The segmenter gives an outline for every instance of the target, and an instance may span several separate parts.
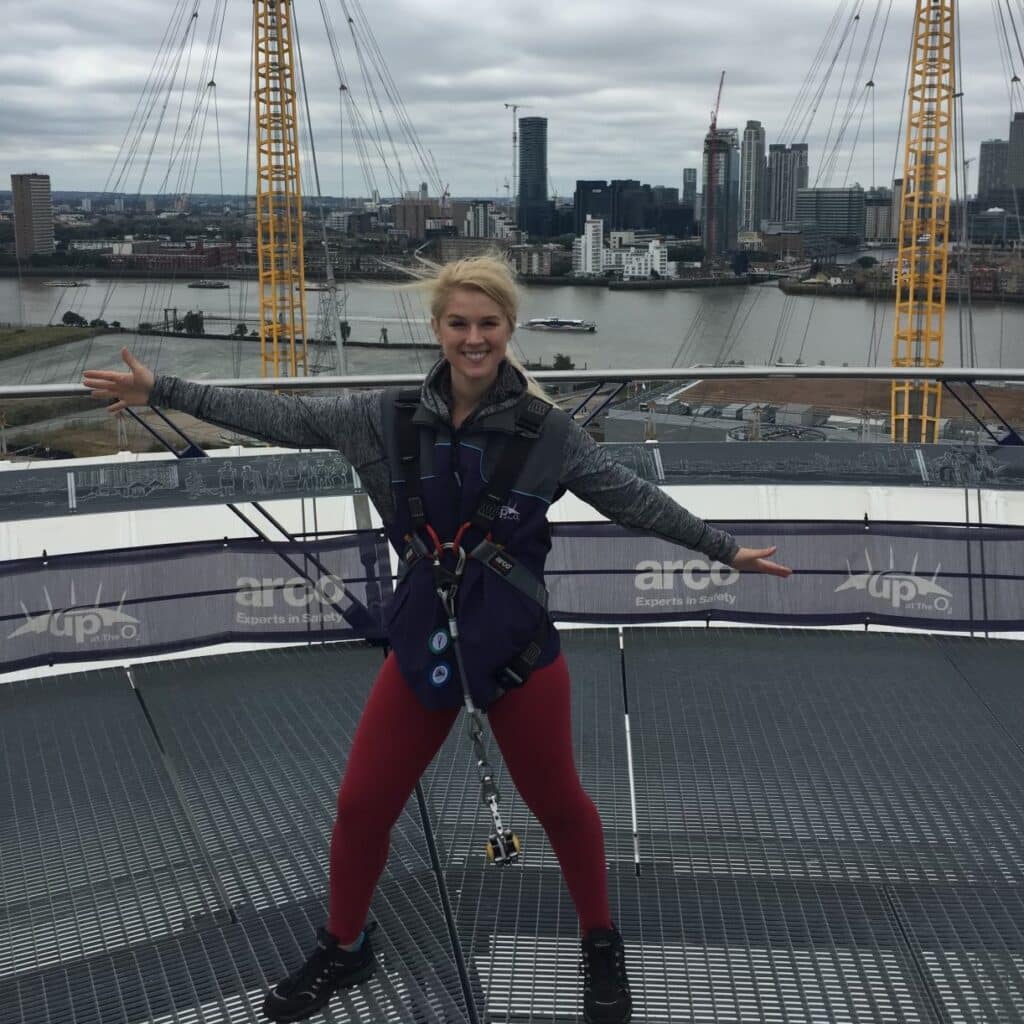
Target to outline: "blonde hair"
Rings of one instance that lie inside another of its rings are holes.
[[[437,322],[441,319],[451,300],[452,294],[459,288],[473,289],[481,292],[498,305],[509,324],[510,332],[514,332],[517,325],[519,302],[519,292],[509,263],[498,253],[458,260],[435,268],[433,274],[425,278],[424,283],[429,288],[431,317]],[[506,352],[506,360],[526,378],[529,393],[552,404],[553,400],[514,354],[510,345]]]

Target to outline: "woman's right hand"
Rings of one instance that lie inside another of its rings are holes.
[[[107,410],[110,413],[117,413],[131,406],[147,405],[155,382],[154,373],[134,357],[126,347],[121,350],[122,359],[131,372],[123,373],[113,371],[85,370],[82,383],[93,392],[91,397],[100,400],[114,400]]]

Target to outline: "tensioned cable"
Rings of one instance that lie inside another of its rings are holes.
[[[408,189],[407,180],[395,143],[387,126],[385,115],[370,74],[365,56],[357,34],[355,21],[349,14],[349,10],[345,0],[340,1],[347,21],[349,32],[356,55],[364,87],[367,95],[374,132],[377,152],[381,160],[383,169],[393,194],[399,196],[403,195]],[[396,165],[398,177],[394,177],[382,142],[386,138]]]
[[[669,366],[678,367],[685,351],[690,349],[706,321],[706,300],[702,296],[700,305],[681,342],[675,357]]]
[[[739,340],[742,336],[754,312],[764,293],[764,288],[756,288],[751,302],[748,307],[745,315],[737,327],[734,320],[726,337],[728,344],[721,353],[719,365],[726,366]]]
[[[915,40],[911,38],[907,53],[905,77],[894,149],[892,169],[890,180],[895,182],[897,170],[900,165],[900,157],[903,146],[903,138],[906,116]],[[881,349],[885,328],[888,306],[883,311],[877,337],[873,333],[869,341],[866,365],[875,366],[881,357]],[[897,208],[894,193],[892,213],[895,223],[897,235],[901,233],[902,210],[903,196],[901,191],[900,203]],[[864,404],[867,400],[868,383],[865,381]],[[899,238],[897,244],[897,254],[899,250]]]
[[[102,194],[108,195],[118,191],[139,147],[141,136],[162,90],[159,85],[173,56],[173,43],[176,36],[175,29],[186,9],[188,0],[178,0],[166,26],[158,50],[158,55],[151,68],[103,187]],[[127,145],[129,150],[125,162],[112,188],[111,181]],[[51,322],[64,301],[65,288],[58,295],[55,307],[50,317]],[[84,301],[84,297],[76,294],[68,309],[73,310],[79,301]],[[137,129],[133,135],[133,125]]]
[[[864,82],[863,88],[852,84],[846,109],[832,148],[823,164],[826,186],[830,183],[838,162],[841,145],[847,134],[855,116],[859,113],[856,135],[852,144],[845,180],[847,181],[859,140],[867,105],[868,95],[874,88],[873,84],[888,25],[892,4],[890,0],[887,13],[882,25],[870,73],[866,69],[874,38],[878,29],[883,0],[878,0],[855,76],[855,82]]]
[[[169,90],[173,88],[181,62],[181,54],[185,53],[185,69],[182,79],[182,86],[175,118],[173,140],[177,139],[184,102],[185,90],[191,64],[195,38],[194,28],[198,23],[199,0],[195,0],[175,63],[173,75],[169,82]],[[136,199],[141,195],[145,174],[149,167],[156,146],[164,112],[170,101],[170,90],[146,160],[145,168],[136,193]],[[102,319],[122,275],[107,280],[100,306],[98,317]],[[88,345],[84,347],[74,371],[75,375],[79,374],[88,364],[91,357],[94,339],[90,339]],[[138,347],[140,358],[152,363],[144,343]],[[174,150],[174,140],[170,149]]]
[[[849,36],[849,44],[846,48],[846,53],[842,71],[822,149],[823,153],[832,154],[838,145],[838,137],[831,148],[832,134],[849,71],[860,23],[863,2],[860,2],[856,10],[852,23],[853,29]],[[825,168],[831,161],[831,157],[827,156],[821,163],[814,187],[817,188]]]
[[[158,75],[152,95],[131,144],[121,172],[115,182],[115,188],[120,188],[135,161],[151,119],[158,103],[163,99],[149,146],[145,153],[145,160],[136,193],[136,198],[141,195],[174,87],[186,47],[193,35],[193,28],[197,24],[199,0],[194,0],[192,10],[176,47],[169,47],[162,63],[162,75]],[[114,278],[115,285],[120,278]],[[112,286],[108,285],[108,294]]]
[[[1020,78],[1014,70],[1010,80],[1010,91],[1011,121],[1018,106],[1024,107],[1024,89],[1022,89]],[[1021,63],[1022,70],[1024,70],[1024,53],[1013,10],[1008,0],[1006,0],[1007,14],[1009,18]],[[1022,239],[1019,190],[1016,182],[1010,182],[1014,204],[1014,212],[1016,223],[1018,240]],[[1012,51],[1008,34],[1006,40],[1007,51],[1010,55],[1011,69],[1013,65],[1012,56]],[[1024,4],[1020,4],[1022,18],[1024,18]],[[1004,23],[1003,31],[1006,32]]]
[[[789,141],[795,134],[796,125],[802,123],[804,107],[808,100],[819,70],[831,48],[833,38],[839,27],[843,22],[844,4],[842,0],[837,7],[830,24],[809,69],[804,78],[793,104],[784,121],[779,134],[780,140]]]
[[[188,195],[194,193],[209,114],[211,99],[211,82],[215,80],[225,5],[224,0],[216,0],[200,71],[196,81],[195,94],[188,122],[181,131],[181,145],[177,145],[180,116],[184,103],[192,57],[192,46],[190,45],[185,74],[182,81],[179,117],[176,123],[167,167],[160,191],[165,192],[176,163],[178,164],[177,181],[174,191],[175,195]],[[165,340],[162,333],[154,337],[148,347],[152,351],[148,358],[152,366],[157,364]],[[165,302],[170,303],[177,277],[177,268],[171,270],[170,283],[163,286],[166,295]],[[222,15],[218,21],[218,9]]]
[[[327,238],[326,211],[324,204],[313,126],[305,68],[297,18],[293,15],[293,23],[301,87],[306,118],[306,135],[310,151],[316,194],[319,206],[321,235],[324,254],[327,292],[320,292],[321,302],[317,305],[320,318],[320,344],[315,355],[315,363],[319,367],[321,358],[325,353],[323,348],[334,335],[334,331],[340,328],[334,302],[334,278]],[[333,350],[326,350],[330,369],[336,368]]]
[[[962,33],[960,21],[960,4],[955,7],[956,30],[955,35],[955,61],[957,85],[955,92],[954,123],[954,151],[958,155],[957,170],[963,169],[962,188],[958,174],[957,196],[961,212],[961,252],[967,254],[966,295],[969,366],[977,367],[977,351],[973,305],[973,290],[971,276],[972,263],[967,228],[967,223],[966,122],[963,85],[964,81]],[[958,303],[963,306],[964,276],[961,272]],[[963,345],[961,324],[961,350]]]
[[[249,60],[249,79],[245,157],[243,177],[243,192],[241,216],[243,224],[247,223],[249,210],[249,193],[252,147],[252,134],[254,122],[255,88],[255,61]],[[248,326],[249,279],[247,274],[243,274],[240,290],[239,307],[239,319]],[[233,343],[232,354],[232,369],[236,378],[241,377],[242,345],[248,343],[239,335]]]
[[[342,103],[348,102],[353,126],[352,136],[368,195],[379,192],[367,145],[371,133],[354,101],[348,84],[350,80],[341,57],[337,35],[332,20],[323,0],[319,0],[329,48],[339,81],[339,88],[343,92]]]
[[[837,63],[846,46],[851,30],[855,30],[857,23],[856,16],[849,19],[830,62],[819,86],[815,93],[811,104],[803,119],[798,123],[797,128],[798,142],[806,142],[821,103],[826,95]]]
[[[440,195],[443,189],[443,183],[441,175],[431,153],[428,161],[426,151],[417,133],[404,101],[378,43],[369,20],[362,7],[360,0],[350,0],[362,23],[363,31],[370,48],[375,54],[377,58],[376,68],[389,100],[396,114],[407,143],[418,156],[421,167],[425,172],[424,176],[429,179],[431,168],[434,174],[434,183]]]
[[[892,11],[893,0],[888,0],[888,4],[877,45],[869,79],[864,88],[870,91],[872,124],[872,188],[876,187],[876,89],[875,79],[877,75],[881,52],[887,33]],[[851,160],[848,166],[844,182],[848,182],[854,153],[859,139],[864,112],[862,112],[861,119],[851,152]],[[879,0],[879,8],[876,8],[876,21],[881,4]],[[874,33],[874,21],[871,32]]]

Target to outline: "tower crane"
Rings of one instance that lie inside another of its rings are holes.
[[[511,189],[512,203],[516,205],[509,210],[513,213],[512,220],[517,220],[518,206],[517,176],[518,168],[518,110],[523,109],[533,109],[529,105],[504,103],[504,108],[512,112],[512,178]]]
[[[296,87],[292,0],[253,0],[253,54],[257,163],[256,215],[261,363],[262,376],[282,376],[282,362],[289,376],[305,375],[307,367],[306,311],[304,286],[303,211],[300,173],[298,103]]]
[[[703,217],[704,225],[705,266],[710,265],[716,256],[717,228],[717,218],[718,214],[716,190],[717,186],[717,156],[720,149],[717,124],[726,73],[724,69],[721,74],[715,105],[711,113],[710,127],[705,142],[705,158],[707,162]]]
[[[943,365],[948,272],[948,243],[950,236],[950,182],[954,133],[956,0],[916,0],[908,99],[907,133],[896,274],[896,304],[893,361],[894,367],[937,367]],[[895,442],[936,443],[941,409],[942,386],[939,382],[894,382],[891,389],[891,434]]]

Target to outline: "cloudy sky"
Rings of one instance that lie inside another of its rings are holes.
[[[576,178],[630,177],[678,187],[684,166],[696,166],[721,71],[728,70],[719,125],[741,127],[748,118],[764,121],[770,142],[809,141],[812,184],[885,183],[891,180],[914,5],[908,0],[630,0],[507,0],[502,4],[465,0],[374,0],[361,6],[336,0],[294,0],[324,193],[345,195],[366,194],[368,176],[386,194],[393,191],[379,156],[362,162],[352,136],[353,109],[368,122],[376,108],[363,87],[360,51],[385,113],[390,111],[360,18],[363,10],[421,141],[454,196],[498,195],[511,171],[511,121],[504,102],[524,104],[521,114],[549,117],[549,173],[556,194],[571,195]],[[0,174],[37,170],[50,173],[56,190],[210,191],[244,192],[252,4],[247,0],[30,0],[0,0],[5,25],[4,58],[0,65]],[[981,139],[1006,136],[1012,98],[992,8],[998,2],[1014,12],[1024,38],[1024,7],[1019,0],[971,0],[961,14],[967,156],[976,156]],[[410,188],[427,177],[392,116],[387,117],[398,159],[384,143],[392,181],[401,171]],[[175,86],[156,96],[144,133],[128,130],[155,65],[161,82],[176,63]],[[810,117],[813,95],[824,82],[822,66],[805,83],[831,24],[834,28],[824,65],[835,59],[835,74]],[[339,79],[322,11],[327,11],[351,98],[339,131]],[[852,146],[883,23],[891,10],[874,77],[874,109],[866,102],[857,147]],[[855,114],[840,146],[826,142],[831,124],[833,141],[851,100]],[[185,129],[197,94],[217,101],[203,104],[192,135]],[[220,37],[216,69],[208,40]],[[355,17],[354,42],[344,11]],[[200,88],[213,77],[215,90]]]

